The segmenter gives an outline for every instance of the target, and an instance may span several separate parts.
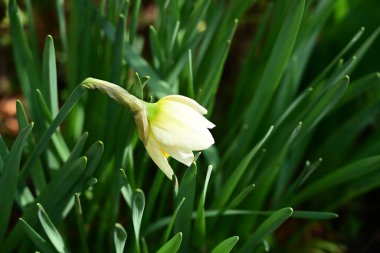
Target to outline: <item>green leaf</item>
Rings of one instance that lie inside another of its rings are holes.
[[[66,163],[71,162],[76,159],[80,157],[82,153],[84,147],[86,143],[86,141],[88,137],[88,132],[86,132],[82,134],[82,135],[77,141],[74,147],[71,151],[70,155],[66,161]]]
[[[354,44],[359,40],[365,30],[364,27],[361,27],[360,29],[349,42],[327,66],[315,79],[311,84],[310,86],[313,87],[315,86],[322,81],[322,79],[326,77],[329,71],[331,71],[333,68],[346,52],[351,49]]]
[[[174,228],[175,233],[182,232],[183,236],[182,250],[186,251],[188,244],[190,236],[191,230],[190,228],[194,203],[195,191],[196,183],[197,167],[194,162],[186,171],[179,185],[178,193],[176,197],[175,201],[178,205],[185,197],[185,200],[181,208],[178,213],[175,223],[175,230]]]
[[[231,109],[228,111],[232,114],[229,116],[229,120],[235,120],[236,118],[235,112],[238,110],[241,105],[242,98],[253,91],[254,86],[250,85],[252,78],[252,69],[254,69],[256,63],[254,59],[256,55],[258,46],[263,37],[266,30],[269,24],[269,19],[272,13],[274,4],[273,2],[269,2],[266,10],[263,17],[258,25],[258,29],[253,38],[251,43],[250,48],[244,60],[244,63],[239,74],[239,78],[236,85],[235,94],[235,98],[231,104]]]
[[[75,192],[81,192],[91,179],[95,171],[101,160],[104,149],[104,145],[102,141],[97,141],[86,151],[85,156],[86,158],[87,156],[88,163],[86,169],[79,179],[77,183],[76,182]]]
[[[235,197],[233,199],[229,205],[228,205],[227,209],[231,209],[235,207],[241,203],[252,191],[255,187],[255,184],[251,184],[242,191]]]
[[[149,253],[149,251],[148,246],[144,237],[142,237],[141,242],[141,246],[142,244],[141,249],[142,253]]]
[[[31,177],[33,181],[34,186],[39,194],[40,191],[41,192],[46,185],[46,181],[45,174],[42,168],[43,168],[41,161],[37,160],[37,161],[34,167],[32,168],[31,173]],[[29,123],[25,110],[21,101],[17,99],[16,104],[16,113],[18,124],[21,129],[27,126]],[[31,151],[35,148],[35,140],[32,135],[27,142],[25,150],[25,155],[29,155]],[[26,193],[24,190],[23,194]]]
[[[121,224],[117,223],[116,222],[114,229],[114,241],[116,253],[123,253],[124,248],[127,237],[127,233]]]
[[[127,176],[125,171],[123,169],[119,169],[119,178],[120,186],[123,198],[124,198],[128,206],[132,209],[132,201],[133,193],[134,193],[132,189],[133,188],[130,183]]]
[[[291,216],[292,218],[309,219],[315,219],[319,220],[326,219],[333,219],[338,218],[338,215],[336,213],[326,212],[308,211],[294,211]]]
[[[352,180],[358,180],[359,178],[379,169],[380,156],[374,156],[358,161],[354,162],[336,170],[326,175],[313,183],[308,185],[297,194],[294,198],[291,203],[294,204],[300,203],[306,199],[309,199],[316,195],[319,195],[334,187],[348,182],[352,182]]]
[[[180,232],[178,232],[175,236],[163,245],[157,252],[158,253],[176,253],[179,249],[181,244],[182,238],[182,233]]]
[[[86,234],[85,229],[85,225],[83,219],[82,209],[80,201],[79,194],[77,193],[76,192],[74,196],[75,204],[75,214],[78,227],[80,241],[81,243],[81,252],[86,253],[90,252],[89,251],[87,244]]]
[[[19,100],[17,100],[16,103],[16,114],[19,128],[21,129],[27,126],[29,123],[26,112],[25,111],[24,107],[21,101]]]
[[[236,159],[240,159],[242,155],[240,150],[245,150],[250,143],[260,123],[279,84],[285,70],[294,47],[300,25],[302,19],[305,1],[303,0],[293,0],[284,20],[280,31],[276,40],[269,59],[266,65],[263,73],[260,79],[255,93],[244,114],[243,122],[237,122],[236,124],[242,125],[245,129],[249,129],[249,131],[241,131],[234,140],[239,144],[239,148],[235,149],[234,152]]]
[[[39,122],[40,117],[37,106],[37,101],[34,95],[34,91],[38,88],[40,81],[39,71],[36,65],[36,61],[33,56],[32,51],[28,44],[28,42],[19,17],[18,14],[18,8],[15,0],[11,0],[9,3],[8,8],[11,32],[13,53],[14,53],[16,68],[18,76],[26,101],[28,108],[33,119]]]
[[[204,209],[205,211],[205,202],[208,185],[212,170],[212,166],[210,165],[208,168],[206,175],[204,186],[199,202],[197,212],[197,217],[195,223],[198,230],[199,231],[202,238],[203,240],[206,236],[206,227]]]
[[[138,24],[139,24],[139,20],[141,4],[141,0],[135,0],[134,3],[132,13],[131,21],[129,29],[129,43],[132,45],[136,36]]]
[[[44,189],[38,197],[36,201],[44,205],[45,208],[50,211],[53,218],[60,217],[59,211],[60,213],[66,205],[69,200],[71,200],[75,192],[79,192],[74,188],[78,188],[78,181],[84,172],[86,171],[87,159],[86,157],[80,157],[74,160],[66,162],[63,166],[58,172],[53,179]],[[53,208],[57,211],[53,213],[52,210]],[[59,208],[60,205],[63,205],[62,209]]]
[[[150,46],[152,53],[154,65],[156,68],[157,69],[159,68],[161,64],[165,62],[165,57],[164,52],[160,43],[156,29],[151,25],[149,28],[149,36]]]
[[[38,101],[39,108],[46,121],[50,124],[53,120],[53,118],[46,102],[44,98],[44,96],[38,88],[36,91],[36,93]]]
[[[254,251],[255,248],[262,243],[262,241],[275,231],[278,227],[282,224],[292,215],[293,211],[293,209],[289,207],[278,210],[278,211],[275,212],[263,222],[249,238],[245,244],[241,252],[246,253]]]
[[[355,99],[369,92],[372,92],[377,89],[380,85],[380,73],[372,73],[352,82],[349,89],[347,91],[343,98],[339,101],[339,103],[336,107],[341,107],[351,102]]]
[[[194,99],[195,95],[194,89],[193,78],[193,71],[192,64],[193,66],[192,59],[192,52],[189,48],[188,55],[188,62],[187,67],[188,65],[187,74],[187,80],[188,78],[187,87],[187,94],[190,98]]]
[[[0,201],[1,205],[0,212],[0,246],[2,243],[8,226],[12,208],[13,204],[13,200],[16,194],[17,184],[19,177],[19,169],[22,152],[25,145],[33,127],[34,123],[30,123],[30,124],[21,130],[14,143],[8,155],[3,162],[4,164],[3,172],[0,178]]]
[[[42,226],[45,232],[57,251],[61,253],[64,252],[68,252],[68,251],[63,240],[63,239],[45,211],[41,204],[37,203],[38,209],[38,216]]]
[[[378,28],[372,33],[370,37],[365,40],[357,51],[355,52],[353,57],[357,58],[357,61],[355,61],[354,65],[351,70],[355,69],[356,66],[359,62],[364,56],[373,43],[375,42],[380,33],[380,27],[376,27]],[[350,74],[349,72],[348,74]]]
[[[231,252],[231,251],[236,244],[239,239],[239,237],[237,236],[233,236],[223,241],[216,246],[211,252],[212,253],[227,253]]]
[[[200,78],[197,78],[196,82],[201,84],[198,88],[198,93],[197,97],[201,104],[211,104],[212,98],[215,98],[217,92],[225,61],[226,61],[230,46],[231,46],[232,39],[235,32],[239,21],[235,19],[232,24],[230,28],[225,32],[225,36],[220,43],[216,43],[215,47],[215,51],[208,60],[204,62],[205,66],[201,66],[201,68],[206,66],[211,69],[205,72]]]
[[[127,43],[125,46],[125,56],[128,62],[131,66],[133,68],[139,73],[143,76],[149,76],[151,79],[148,85],[151,91],[155,96],[160,97],[174,93],[169,86],[169,84],[162,80],[155,70],[151,67],[147,61],[143,58]]]
[[[214,206],[221,208],[222,207],[227,203],[230,197],[237,186],[240,180],[244,174],[252,160],[260,149],[261,149],[263,145],[267,140],[271,134],[273,130],[273,126],[271,126],[265,135],[244,158],[239,164],[223,187],[222,191],[219,195],[219,198],[216,199],[216,202]],[[238,145],[235,141],[232,145]]]
[[[73,92],[62,107],[50,126],[44,133],[41,137],[35,148],[32,153],[27,160],[22,169],[21,173],[25,178],[29,174],[30,170],[42,152],[44,152],[49,143],[52,136],[56,130],[66,117],[73,107],[78,101],[86,89],[79,85]]]
[[[163,240],[165,243],[169,238],[170,234],[175,223],[178,212],[180,209],[185,200],[185,198],[184,197],[180,203],[179,201],[179,203],[176,207],[171,218],[164,235]]]
[[[39,250],[40,250],[43,252],[52,253],[56,252],[44,238],[27,223],[24,219],[21,218],[19,219],[26,233]]]
[[[112,64],[111,73],[111,82],[119,84],[121,83],[123,64],[123,54],[125,34],[126,21],[124,16],[120,15],[118,19],[114,42],[113,45]]]
[[[62,44],[63,49],[65,53],[68,53],[68,46],[66,28],[66,23],[64,5],[64,0],[56,0],[56,6],[58,22],[60,35],[60,40]]]
[[[43,57],[42,91],[43,94],[48,103],[49,110],[54,118],[58,113],[58,104],[57,81],[57,76],[56,65],[55,52],[53,39],[50,35],[46,38],[44,50]]]
[[[3,156],[0,156],[0,178],[3,172],[4,166],[4,161]]]
[[[128,181],[128,179],[123,169],[120,169],[119,172],[121,184],[121,189],[122,195],[124,198],[127,204],[131,209],[132,207],[132,202],[133,192],[131,187]]]
[[[9,153],[9,151],[6,144],[5,143],[2,137],[1,136],[0,134],[0,157],[5,158]]]
[[[140,242],[139,244],[140,236],[140,230],[142,218],[145,206],[145,197],[143,192],[139,189],[138,189],[133,193],[132,200],[132,217],[133,225],[135,233],[136,244],[137,248],[137,252],[140,252]]]
[[[337,104],[339,100],[344,94],[347,89],[349,82],[349,77],[345,76],[344,78],[336,82],[327,92],[323,94],[321,99],[317,103],[313,105],[311,111],[307,115],[304,121],[305,126],[307,131],[315,127],[318,122]]]

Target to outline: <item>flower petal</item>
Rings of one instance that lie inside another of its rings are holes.
[[[194,109],[183,104],[171,101],[164,101],[159,103],[158,113],[151,123],[156,124],[167,124],[173,125],[177,124],[186,125],[190,125],[198,127],[212,128],[216,126],[195,110]]]
[[[159,167],[170,180],[172,180],[174,173],[166,158],[162,152],[159,145],[155,139],[150,137],[146,146],[146,149],[148,153],[157,166]]]
[[[180,95],[170,95],[160,99],[160,101],[170,101],[180,103],[189,107],[202,114],[202,115],[207,114],[207,109],[206,109],[197,102],[194,100],[184,96]]]
[[[194,160],[194,155],[191,149],[180,148],[176,148],[168,146],[162,145],[162,148],[165,152],[178,161],[188,166],[192,165],[191,164]]]
[[[157,126],[151,126],[151,133],[157,140],[159,142],[166,146],[177,148],[181,148],[185,147],[192,150],[203,150],[209,148],[213,143],[214,145],[214,140],[210,132],[206,128],[194,129],[184,128],[178,127],[176,128],[173,126],[165,129]]]
[[[159,112],[150,123],[151,128],[151,132],[155,137],[157,141],[167,146],[179,148],[185,148],[193,150],[202,150],[208,148],[214,143],[214,139],[208,129],[214,127],[215,125],[209,121],[203,116],[188,106],[172,101],[166,101],[160,104]]]

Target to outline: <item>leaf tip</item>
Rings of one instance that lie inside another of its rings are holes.
[[[39,203],[36,204],[39,210],[43,210],[43,208],[41,204]]]

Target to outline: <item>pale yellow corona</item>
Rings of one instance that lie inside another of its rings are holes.
[[[155,103],[148,103],[143,101],[132,95],[124,89],[119,86],[112,83],[97,79],[92,78],[88,78],[82,82],[83,86],[90,89],[98,89],[106,93],[111,97],[120,103],[129,107],[134,116],[138,131],[139,137],[144,144],[149,155],[156,164],[165,174],[171,180],[174,173],[167,159],[169,156],[188,166],[190,166],[194,159],[193,151],[203,150],[208,148],[215,142],[209,130],[216,126],[203,116],[207,113],[207,110],[194,100],[180,95],[171,95],[162,98]]]

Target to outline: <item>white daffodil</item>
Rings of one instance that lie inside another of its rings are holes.
[[[156,164],[165,174],[171,180],[174,173],[166,158],[171,157],[186,165],[190,166],[194,159],[193,151],[207,149],[215,142],[209,130],[216,126],[203,116],[208,111],[195,101],[184,96],[178,95],[172,95],[164,97],[155,103],[151,103],[145,102],[135,97],[119,86],[102,80],[92,78],[88,78],[82,82],[83,86],[90,89],[99,89],[120,103],[130,108],[134,116],[138,131],[139,137],[144,144],[149,155]]]

